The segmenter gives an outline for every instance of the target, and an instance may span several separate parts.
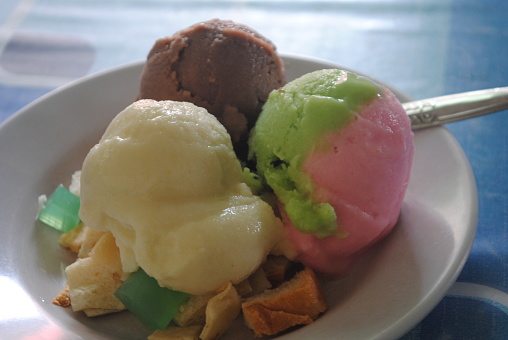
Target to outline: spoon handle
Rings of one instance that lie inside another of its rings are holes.
[[[508,87],[495,88],[454,94],[404,103],[402,104],[411,120],[412,128],[414,130],[443,124],[475,117],[508,109]]]

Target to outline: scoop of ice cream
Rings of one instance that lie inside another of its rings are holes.
[[[81,174],[81,201],[80,216],[84,223],[93,228],[112,231],[120,251],[123,270],[128,273],[136,271],[139,266],[163,286],[193,294],[202,294],[213,290],[228,281],[239,282],[253,272],[280,239],[283,229],[282,224],[269,205],[253,194],[243,180],[241,166],[234,153],[229,135],[216,118],[205,110],[190,103],[168,101],[140,100],[128,107],[114,118],[98,144],[91,149],[84,162]]]
[[[281,202],[286,230],[296,249],[300,260],[318,271],[330,274],[339,274],[347,269],[357,254],[388,233],[396,223],[409,179],[414,147],[410,122],[400,103],[392,93],[363,77],[341,70],[321,70],[303,76],[271,94],[259,118],[251,139],[251,157],[256,159],[258,170]]]
[[[271,90],[281,87],[285,83],[283,62],[276,52],[276,48],[268,39],[246,26],[230,21],[214,19],[194,25],[178,32],[170,37],[159,39],[151,49],[141,78],[139,98],[186,101],[205,108],[219,119],[230,134],[236,151],[240,157],[246,157],[248,132],[255,122]]]

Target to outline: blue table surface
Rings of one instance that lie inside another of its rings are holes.
[[[333,0],[223,1],[101,0],[2,0],[0,4],[0,123],[29,103],[55,88],[85,75],[144,58],[155,40],[197,22],[214,18],[231,19],[248,25],[271,39],[281,52],[297,53],[329,60],[371,75],[392,85],[416,99],[485,88],[508,86],[508,1],[502,0]],[[470,255],[458,279],[460,283],[472,285],[488,293],[471,296],[448,294],[430,314],[402,339],[508,339],[508,134],[504,131],[508,116],[506,111],[465,121],[448,124],[448,128],[459,142],[470,162],[477,182],[479,203],[479,221],[477,235]]]

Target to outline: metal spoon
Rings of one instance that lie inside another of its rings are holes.
[[[443,124],[475,117],[508,109],[508,87],[496,88],[467,92],[449,95],[409,102],[402,104],[411,120],[412,128],[414,130]]]

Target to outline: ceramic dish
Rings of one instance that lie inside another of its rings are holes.
[[[31,337],[54,339],[119,339],[142,338],[150,333],[128,312],[92,318],[52,305],[51,300],[65,283],[64,269],[74,258],[58,245],[59,233],[34,220],[38,209],[37,197],[42,194],[50,194],[59,183],[68,184],[71,174],[80,167],[85,155],[100,137],[110,120],[135,98],[142,66],[139,62],[96,74],[63,87],[41,98],[13,116],[0,127],[0,250],[0,328],[3,336],[9,339],[25,339]],[[461,148],[446,128],[438,127],[415,133],[416,151],[411,181],[403,206],[400,220],[393,233],[376,247],[347,278],[322,283],[331,309],[313,324],[280,336],[293,339],[393,339],[401,336],[419,322],[440,300],[455,280],[471,248],[477,225],[477,196],[475,182],[468,162]],[[288,80],[313,70],[340,66],[320,60],[294,55],[284,55]],[[238,321],[223,339],[254,337]],[[402,101],[409,100],[404,94],[394,90]]]

